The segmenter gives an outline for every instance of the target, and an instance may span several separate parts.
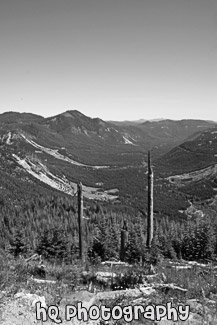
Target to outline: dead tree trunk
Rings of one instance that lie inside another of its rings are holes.
[[[126,220],[124,220],[123,229],[122,227],[121,234],[121,243],[120,256],[120,260],[123,261],[124,261],[125,257],[126,244],[128,239],[128,234]]]
[[[77,188],[78,202],[78,221],[79,239],[79,256],[82,262],[84,262],[83,245],[83,197],[82,188],[82,184],[81,182],[77,184]]]
[[[150,150],[148,153],[148,207],[147,226],[147,246],[150,250],[151,246],[153,237],[153,171],[151,165],[151,159]]]

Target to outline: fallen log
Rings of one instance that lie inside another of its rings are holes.
[[[155,289],[159,289],[163,288],[168,289],[176,290],[186,293],[188,290],[177,286],[172,283],[169,284],[153,283],[152,286]]]
[[[41,283],[52,284],[56,284],[56,281],[52,280],[48,280],[33,278],[32,276],[31,281],[33,281],[37,283]]]
[[[121,261],[105,261],[100,263],[102,264],[100,265],[111,266],[109,267],[116,266],[122,266],[131,267],[133,266],[125,262]]]
[[[144,288],[123,290],[98,292],[96,295],[99,300],[105,300],[116,299],[120,297],[126,298],[128,297],[133,298],[137,298],[145,295],[148,296],[156,291],[155,290],[153,287],[142,287]]]

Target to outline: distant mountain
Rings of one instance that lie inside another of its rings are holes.
[[[131,120],[119,121],[107,121],[109,122],[116,125],[125,126],[132,125],[141,124],[147,121],[154,122],[165,120],[162,118],[158,118],[160,119],[155,118],[157,119],[152,119],[146,120],[148,119],[142,119],[130,121]]]
[[[126,126],[140,124],[144,123],[147,120],[143,119],[138,119],[140,120],[136,120],[130,121],[131,120],[119,121],[108,121],[108,122],[113,124],[115,125],[122,126]]]
[[[161,176],[169,181],[171,185],[178,189],[192,198],[197,198],[197,200],[208,200],[207,202],[212,205],[212,208],[217,207],[216,193],[217,187],[217,126],[195,134],[182,144],[174,148],[170,151],[156,160],[155,163]]]
[[[164,155],[158,161],[166,168],[168,173],[173,174],[181,174],[185,172],[191,172],[198,169],[205,168],[209,166],[217,163],[217,126],[206,130],[202,132],[198,132],[188,138],[188,140],[173,149]]]
[[[63,150],[73,158],[81,163],[89,165],[118,165],[141,164],[142,154],[152,148],[155,155],[164,153],[173,147],[181,143],[188,137],[199,131],[202,131],[208,128],[213,127],[213,123],[199,120],[184,120],[180,121],[164,120],[152,122],[148,121],[140,124],[130,125],[115,125],[97,118],[91,118],[83,114],[76,110],[71,110],[55,116],[47,118],[32,114],[24,113],[23,114],[10,112],[0,115],[0,131],[3,135],[6,132],[12,132],[13,137],[22,133],[34,138],[39,145],[46,146],[54,149]]]
[[[44,118],[41,116],[35,114],[29,113],[21,113],[15,112],[9,111],[11,112],[6,112],[2,114],[0,114],[0,125],[9,124],[25,123],[30,122],[38,122],[43,120]]]
[[[152,148],[160,153],[164,153],[170,149],[185,141],[188,137],[193,135],[198,132],[205,130],[214,126],[214,122],[208,122],[201,120],[193,120],[189,119],[177,121],[166,119],[165,120],[153,121],[154,122],[147,121],[137,126],[137,129],[141,130],[143,134],[143,142],[145,138],[145,143],[149,143],[149,148]]]
[[[213,122],[197,120],[184,120],[180,121],[164,120],[150,122],[146,121],[142,123],[133,125],[116,125],[98,118],[91,118],[76,110],[72,110],[47,118],[32,114],[8,112],[0,115],[0,172],[3,178],[7,179],[2,186],[0,193],[18,193],[10,197],[26,195],[27,187],[35,189],[27,192],[36,193],[37,189],[41,193],[50,189],[70,195],[76,194],[76,184],[81,181],[84,186],[84,196],[89,199],[110,200],[122,199],[125,204],[134,202],[144,202],[146,187],[146,161],[147,150],[152,149],[152,155],[156,169],[156,188],[158,200],[156,200],[156,211],[164,211],[171,210],[172,204],[177,210],[177,204],[186,206],[186,201],[178,196],[173,198],[174,206],[167,197],[167,186],[162,188],[162,182],[158,176],[159,172],[163,169],[165,177],[169,176],[168,170],[177,170],[187,163],[181,163],[181,157],[178,153],[184,141],[195,141],[200,135],[208,133],[209,128],[213,133]],[[178,158],[174,160],[172,150],[160,159],[160,154],[164,154],[174,147],[175,156]],[[170,186],[171,182],[167,180],[165,184]],[[15,189],[13,183],[17,184]],[[29,185],[25,187],[25,183]]]
[[[82,164],[91,165],[108,165],[112,166],[117,165],[141,165],[143,153],[150,149],[153,149],[153,154],[157,156],[180,144],[189,137],[208,128],[214,127],[212,122],[197,120],[183,120],[179,121],[167,120],[154,121],[154,122],[147,121],[139,124],[131,125],[115,125],[110,122],[106,122],[98,118],[91,118],[83,114],[76,110],[71,110],[55,116],[47,118],[32,114],[24,113],[7,112],[0,115],[0,135],[9,142],[11,140],[5,135],[10,134],[12,140],[21,139],[23,134],[27,138],[33,139],[39,145],[63,151],[68,155]]]

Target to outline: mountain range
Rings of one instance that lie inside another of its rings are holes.
[[[0,193],[5,200],[11,200],[28,194],[26,190],[30,188],[35,189],[27,191],[32,195],[46,191],[56,191],[62,195],[76,195],[76,184],[81,181],[83,185],[84,196],[88,199],[107,201],[129,205],[135,204],[141,207],[146,205],[146,196],[147,184],[146,169],[147,151],[151,149],[155,174],[155,213],[159,215],[165,214],[170,215],[175,211],[180,215],[189,208],[189,199],[204,200],[210,199],[212,203],[215,196],[215,181],[217,158],[217,130],[215,122],[189,119],[177,121],[165,119],[154,121],[144,121],[129,123],[125,122],[121,123],[108,122],[98,118],[91,118],[76,110],[71,110],[58,115],[46,118],[35,114],[7,112],[0,115],[0,172],[3,180]]]

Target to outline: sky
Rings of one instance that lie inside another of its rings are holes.
[[[176,119],[191,118],[217,120],[217,0],[4,0],[0,0],[0,114],[7,111],[32,112],[46,117],[56,115],[68,110],[78,110],[89,117],[99,117],[105,120],[128,120],[165,118]]]

